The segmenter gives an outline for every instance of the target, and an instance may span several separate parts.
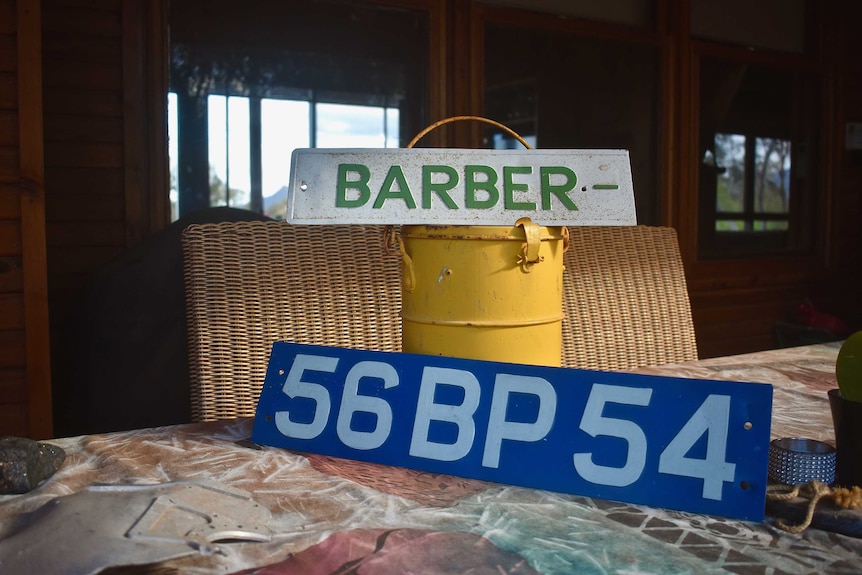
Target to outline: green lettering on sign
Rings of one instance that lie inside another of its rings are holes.
[[[381,208],[387,199],[402,199],[409,209],[416,209],[416,204],[412,197],[410,189],[402,169],[400,165],[392,165],[388,172],[373,205],[374,210]],[[398,190],[393,190],[393,184],[397,183]]]
[[[371,175],[368,167],[361,164],[338,164],[336,199],[336,207],[353,208],[363,206],[370,198],[370,190],[368,184]],[[347,190],[354,190],[358,191],[358,197],[355,199],[348,199],[347,194]],[[347,175],[352,173],[358,174],[359,179],[355,180],[349,180]]]
[[[513,177],[516,174],[532,174],[532,168],[528,166],[512,167],[504,165],[503,170],[504,208],[508,210],[535,210],[537,205],[533,202],[516,202],[514,198],[514,192],[519,191],[528,191],[529,188],[527,184],[514,182]]]
[[[457,205],[447,193],[457,185],[459,180],[457,171],[453,167],[442,165],[423,165],[422,170],[422,207],[430,210],[432,201],[432,193],[436,193],[448,209],[457,209]],[[444,182],[433,183],[432,176],[436,173],[441,173],[448,176],[448,180]]]
[[[490,166],[474,165],[467,165],[465,168],[465,208],[472,208],[487,209],[495,206],[499,198],[499,192],[496,187],[497,177],[496,172]],[[480,200],[476,198],[476,193],[479,189],[488,193],[488,198],[484,200]],[[476,174],[484,174],[487,178],[483,181],[476,181]]]
[[[542,210],[551,210],[551,195],[556,196],[563,205],[569,210],[578,210],[578,208],[572,200],[566,194],[577,186],[577,177],[574,171],[564,166],[549,166],[540,168],[541,184]],[[565,183],[557,185],[551,184],[551,177],[554,175],[560,175],[566,178]]]

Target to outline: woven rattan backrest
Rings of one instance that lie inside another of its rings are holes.
[[[397,352],[401,347],[400,309],[401,305],[399,258],[383,254],[383,228],[372,226],[301,226],[278,222],[243,222],[191,225],[183,233],[192,410],[193,421],[209,421],[254,415],[273,341],[281,341]]]
[[[565,270],[563,293],[564,312],[562,361],[564,366],[606,370],[621,370],[697,359],[697,348],[684,272],[675,230],[671,228],[640,226],[615,227],[570,227],[570,246],[564,257]]]
[[[190,225],[183,234],[192,408],[194,422],[253,416],[273,341],[282,341],[397,352],[401,347],[401,300],[399,259],[383,254],[383,228],[374,226],[308,226],[248,221]],[[698,359],[686,283],[674,229],[639,226],[635,227],[570,227],[570,248],[565,255],[563,340],[562,365],[610,371]]]

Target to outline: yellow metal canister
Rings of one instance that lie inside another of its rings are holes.
[[[403,226],[400,234],[403,260],[402,273],[402,347],[405,352],[539,365],[559,366],[561,361],[561,338],[563,255],[567,242],[567,230],[563,227],[542,227],[524,218],[514,226]]]

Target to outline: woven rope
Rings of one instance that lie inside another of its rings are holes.
[[[788,501],[799,497],[808,499],[805,516],[799,524],[790,524],[780,519],[775,519],[774,524],[779,528],[790,533],[798,534],[807,529],[812,523],[814,516],[815,509],[821,499],[830,498],[839,509],[857,509],[862,507],[862,489],[858,486],[831,488],[823,482],[817,480],[813,480],[807,483],[790,486],[781,484],[769,485],[767,489],[767,500],[776,501]]]
[[[399,258],[384,255],[382,226],[306,226],[272,222],[230,222],[189,226],[183,234],[193,421],[209,421],[254,415],[273,341],[282,341],[384,351],[401,350],[401,283]],[[627,227],[570,229],[571,247],[565,255],[563,345],[563,366],[613,370],[697,359],[697,353],[681,260],[672,228]]]
[[[683,266],[674,229],[663,227],[631,226],[608,227],[570,227],[570,246],[564,257],[565,273],[563,292],[564,307],[562,364],[567,366],[606,370],[626,370],[646,366],[694,360],[698,359],[695,335]]]

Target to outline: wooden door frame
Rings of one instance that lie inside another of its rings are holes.
[[[17,55],[19,154],[19,184],[20,190],[25,352],[25,372],[27,395],[27,436],[33,438],[47,438],[53,436],[53,419],[50,360],[50,342],[48,304],[47,250],[45,208],[41,36],[41,0],[17,0]]]
[[[135,246],[148,236],[169,224],[171,219],[169,197],[170,182],[168,152],[167,115],[168,68],[169,51],[168,40],[168,0],[123,0],[121,9],[122,25],[123,73],[124,179],[126,214],[126,247]]]

